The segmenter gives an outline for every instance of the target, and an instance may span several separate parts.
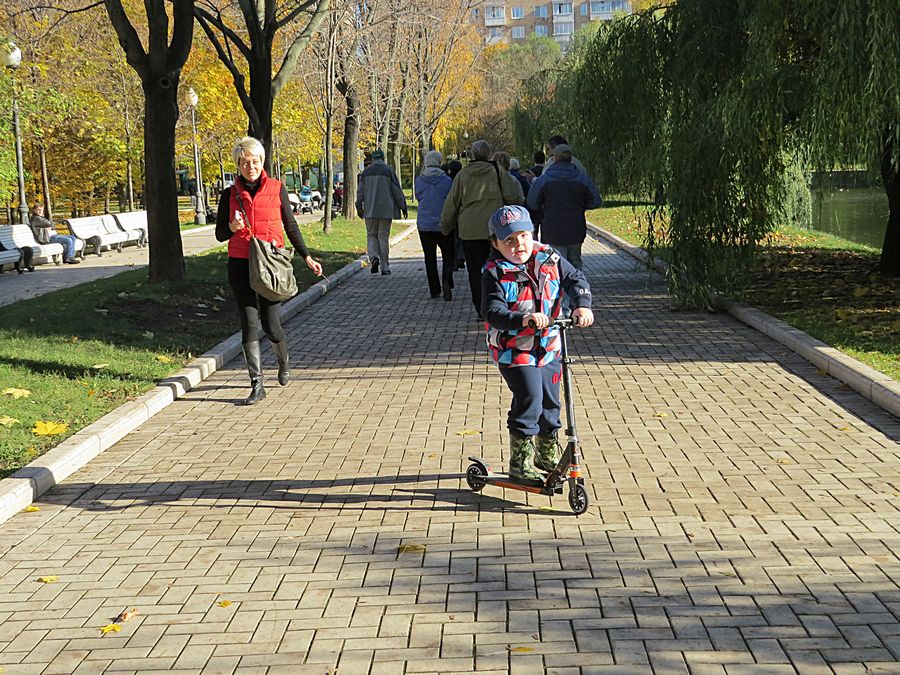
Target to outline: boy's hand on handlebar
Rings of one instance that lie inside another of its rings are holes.
[[[574,310],[572,316],[575,325],[579,327],[587,327],[593,324],[594,320],[594,316],[592,310],[588,308],[581,307]]]
[[[540,313],[533,313],[527,314],[523,317],[523,327],[530,327],[538,329],[542,329],[548,327],[550,323],[550,319],[546,314]]]

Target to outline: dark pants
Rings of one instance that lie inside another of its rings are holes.
[[[554,435],[560,427],[560,396],[561,362],[557,359],[544,367],[525,366],[513,367],[501,366],[500,371],[513,395],[512,403],[508,415],[507,426],[509,430],[525,436],[546,435]]]
[[[442,290],[441,280],[452,287],[453,281],[453,273],[455,266],[454,240],[452,236],[447,236],[438,231],[434,232],[418,230],[419,236],[423,251],[425,266],[429,289],[432,296],[438,296]],[[437,251],[439,247],[442,259],[442,274],[438,276],[437,259]]]
[[[249,259],[228,257],[227,267],[229,284],[237,302],[243,343],[255,342],[259,339],[257,326],[260,320],[265,334],[271,342],[276,343],[283,341],[285,336],[280,320],[281,303],[271,301],[259,295],[249,286]]]
[[[462,243],[473,304],[479,317],[483,316],[481,305],[481,290],[482,268],[487,260],[491,250],[490,240],[462,240]]]

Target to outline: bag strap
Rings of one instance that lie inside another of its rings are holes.
[[[239,207],[241,213],[246,225],[249,229],[251,237],[255,237],[252,228],[252,224],[249,219],[244,208],[243,201],[240,192],[236,191],[235,194],[236,200]],[[236,185],[231,188],[236,190]]]
[[[503,192],[502,182],[501,179],[499,165],[497,162],[493,161],[491,162],[495,169],[497,178],[498,186],[500,193],[501,199],[504,205],[508,205],[508,203]]]

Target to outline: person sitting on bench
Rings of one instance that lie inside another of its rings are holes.
[[[64,235],[58,234],[53,223],[48,219],[44,217],[44,208],[43,204],[35,204],[32,209],[31,226],[37,241],[42,244],[57,243],[61,244],[64,249],[63,259],[66,264],[77,264],[81,262],[76,256],[76,238],[72,235]]]

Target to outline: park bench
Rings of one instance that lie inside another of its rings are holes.
[[[10,249],[4,249],[0,250],[0,273],[2,273],[7,265],[12,265],[19,271],[23,253],[17,248]]]
[[[147,212],[145,210],[112,214],[120,229],[126,232],[132,232],[137,231],[139,234],[136,244],[139,247],[147,246],[148,240],[148,231]]]
[[[115,220],[110,214],[66,219],[62,222],[68,227],[70,233],[83,242],[84,247],[91,246],[94,252],[98,257],[102,255],[103,248],[121,251],[123,246],[128,243],[137,242],[141,234],[135,230],[128,232],[121,230]]]
[[[41,260],[54,262],[58,265],[62,265],[64,248],[60,243],[40,244],[35,240],[33,231],[28,225],[16,224],[14,225],[0,226],[0,244],[8,251],[18,248],[31,247],[33,251],[33,264],[38,264]]]

